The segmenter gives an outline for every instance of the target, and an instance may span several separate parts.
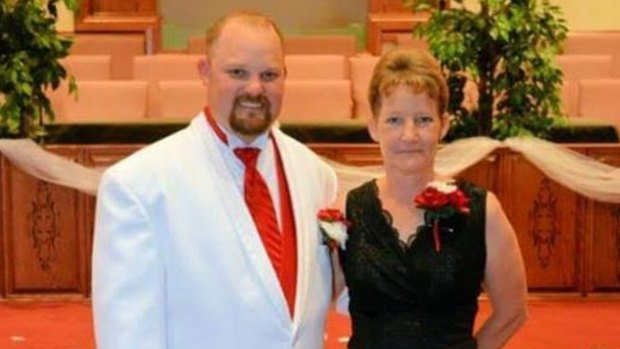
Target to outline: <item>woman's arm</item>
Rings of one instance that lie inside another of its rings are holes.
[[[332,299],[336,301],[346,286],[344,276],[341,265],[339,255],[338,249],[332,249],[331,253],[331,257],[333,276],[333,290]],[[332,207],[338,209],[342,212],[345,212],[345,207],[346,193],[345,193],[338,196]]]
[[[333,290],[332,299],[336,301],[346,286],[343,272],[341,267],[339,258],[338,251],[334,249],[331,253],[333,276],[334,283]]]
[[[487,196],[486,207],[486,246],[487,254],[484,283],[484,287],[493,308],[491,315],[476,334],[479,349],[494,349],[501,348],[516,332],[524,323],[527,317],[526,301],[527,295],[527,289],[524,266],[516,235],[501,206],[495,195],[489,192]]]

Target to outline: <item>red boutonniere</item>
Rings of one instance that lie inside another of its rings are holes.
[[[470,200],[463,191],[458,188],[454,182],[448,182],[435,181],[428,184],[424,190],[414,198],[414,202],[418,208],[425,209],[428,217],[433,223],[433,237],[436,252],[440,252],[441,248],[441,242],[439,234],[439,219],[444,218],[449,218],[456,214],[469,214],[470,210],[469,205]]]
[[[352,224],[346,219],[341,211],[337,209],[327,208],[329,209],[321,209],[318,213],[319,225],[322,235],[324,244],[328,245],[332,249],[340,247],[344,250],[347,237],[347,230]]]

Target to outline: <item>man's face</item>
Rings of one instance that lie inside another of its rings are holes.
[[[213,115],[221,125],[237,135],[246,142],[250,142],[257,136],[267,131],[280,112],[283,95],[285,74],[283,50],[278,35],[272,30],[267,28],[252,26],[239,22],[232,21],[225,25],[202,69],[203,77],[208,85],[207,99]]]

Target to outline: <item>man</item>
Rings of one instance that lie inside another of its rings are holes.
[[[183,130],[145,148],[110,168],[103,176],[98,198],[93,261],[93,300],[97,349],[289,348],[302,349],[322,348],[325,317],[330,300],[332,279],[327,247],[322,245],[316,215],[335,198],[335,174],[316,155],[272,126],[280,110],[284,87],[285,70],[281,35],[270,20],[257,13],[242,12],[230,15],[217,22],[207,34],[208,56],[199,66],[208,89],[208,106]],[[259,148],[258,159],[248,160],[248,154],[258,152],[239,150],[246,147]],[[256,194],[256,188],[263,188],[262,194]]]

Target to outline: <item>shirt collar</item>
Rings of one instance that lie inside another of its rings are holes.
[[[238,137],[235,133],[231,132],[224,128],[219,125],[217,121],[213,117],[209,108],[205,106],[204,113],[209,125],[211,126],[217,137],[222,143],[226,145],[231,149],[249,147],[254,147],[260,149],[261,151],[265,149],[267,145],[269,137],[270,132],[264,133],[255,138],[250,144],[246,143]]]

